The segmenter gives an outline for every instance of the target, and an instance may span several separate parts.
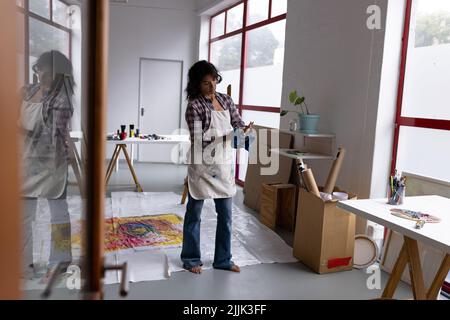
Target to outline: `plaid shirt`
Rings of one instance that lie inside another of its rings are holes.
[[[57,145],[57,156],[67,159],[68,155],[68,147],[66,141],[69,137],[70,123],[74,110],[72,104],[71,97],[64,87],[59,90],[55,90],[51,92],[45,93],[41,101],[43,104],[43,109],[42,114],[45,125],[43,132],[37,133],[33,133],[34,136],[45,140],[49,143]],[[26,86],[23,90],[23,99],[28,102],[36,93],[40,88],[40,84]]]
[[[186,112],[185,117],[190,133],[191,141],[193,144],[195,131],[194,124],[197,120],[202,123],[202,132],[200,136],[203,137],[203,134],[209,129],[211,121],[211,112],[215,110],[211,100],[203,96],[197,98],[189,101]],[[224,110],[230,110],[231,126],[236,129],[245,127],[245,123],[243,122],[239,113],[232,99],[227,95],[219,93],[216,93],[216,98],[222,106]],[[203,149],[212,142],[210,141],[202,141],[202,145]]]

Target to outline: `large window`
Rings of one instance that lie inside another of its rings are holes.
[[[69,6],[65,1],[59,0],[15,0],[19,9],[19,28],[23,33],[23,37],[20,38],[19,51],[23,55],[24,65],[20,79],[22,85],[35,82],[36,80],[33,76],[32,67],[34,63],[42,53],[51,50],[58,50],[68,57],[71,58],[71,41],[70,18]]]
[[[253,121],[258,125],[279,128],[280,120],[280,111],[284,57],[287,0],[244,0],[212,16],[210,26],[210,61],[217,66],[223,77],[223,81],[218,87],[218,91],[225,92],[228,86],[232,85],[232,97],[239,109],[243,119],[247,123]],[[247,152],[239,150],[237,157],[236,179],[242,184],[245,178],[247,167]]]
[[[405,24],[401,71],[398,98],[392,165],[392,170],[396,169],[446,181],[450,181],[450,171],[448,167],[450,160],[450,29],[450,0],[407,0],[407,6]],[[448,291],[449,286],[447,281],[446,287]]]

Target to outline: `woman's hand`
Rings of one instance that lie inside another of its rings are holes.
[[[249,123],[250,124],[246,126],[245,125],[244,130],[245,135],[249,130],[253,128],[254,121],[253,123],[253,121]]]

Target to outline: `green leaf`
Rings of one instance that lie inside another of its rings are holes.
[[[282,117],[288,114],[290,112],[285,110],[283,111],[281,111],[280,116],[282,116]]]
[[[301,105],[305,100],[305,98],[303,97],[297,97],[297,98],[294,103],[296,105]]]
[[[295,104],[295,102],[297,99],[298,98],[297,91],[292,91],[289,96],[289,101],[293,104]]]

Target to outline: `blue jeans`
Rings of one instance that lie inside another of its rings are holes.
[[[181,255],[181,259],[183,263],[183,267],[188,270],[197,266],[202,266],[200,247],[200,235],[201,213],[204,202],[204,200],[196,200],[189,196],[184,222],[183,235],[183,245]],[[224,269],[229,270],[234,264],[231,260],[231,243],[232,221],[232,198],[226,198],[224,199],[214,199],[217,213],[217,223],[215,243],[215,251],[213,267],[217,269]]]
[[[52,267],[61,262],[68,264],[70,264],[72,260],[71,245],[71,237],[70,218],[67,200],[67,187],[59,199],[48,199],[49,209],[50,207],[51,220],[48,227],[51,228],[51,238],[50,255],[48,263],[48,267]],[[24,263],[25,270],[33,264],[33,232],[32,225],[35,220],[37,208],[38,200],[37,198],[23,198],[23,220],[22,224],[23,236],[23,253],[22,260]],[[60,227],[58,232],[62,233],[58,236],[57,232],[52,227],[58,225]],[[57,237],[61,239],[58,242],[54,239]]]

